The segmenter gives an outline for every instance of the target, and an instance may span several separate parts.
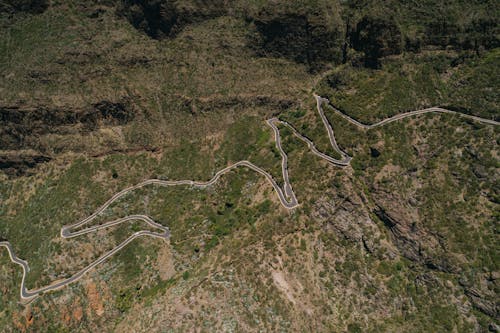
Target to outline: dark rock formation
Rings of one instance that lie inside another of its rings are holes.
[[[380,150],[375,147],[370,147],[370,153],[371,157],[372,157],[376,158],[380,156],[381,154]]]
[[[237,9],[222,0],[214,0],[184,4],[180,2],[163,0],[123,0],[118,11],[119,15],[126,17],[133,26],[155,39],[173,37],[181,31],[185,26],[221,16],[228,15],[242,19],[254,24],[258,32],[256,40],[250,45],[258,55],[263,56],[284,57],[311,66],[317,66],[318,62],[327,61],[341,62],[343,41],[344,41],[343,23],[337,22],[330,18],[332,13],[325,13],[326,8],[317,8],[313,6],[298,6],[292,10],[285,3],[267,4],[260,10],[251,13],[242,8]]]
[[[476,18],[464,24],[460,24],[451,18],[441,17],[437,17],[427,25],[424,43],[430,45],[435,45],[442,48],[451,47],[455,49],[468,49],[479,50],[479,48],[490,49],[500,46],[500,40],[498,37],[499,29],[498,18],[490,17],[482,17]]]
[[[51,157],[41,154],[34,152],[22,152],[10,151],[8,152],[0,152],[0,169],[6,174],[10,176],[19,176],[26,175],[31,173],[31,169],[37,166],[38,164],[47,162],[51,160]]]
[[[485,295],[479,290],[473,287],[465,287],[465,293],[470,299],[474,307],[485,314],[493,318],[498,318],[498,311],[497,307],[494,302],[486,299]]]
[[[14,14],[18,12],[23,12],[30,13],[34,14],[41,13],[47,9],[48,5],[48,0],[0,0],[0,13]]]
[[[320,13],[310,12],[285,12],[269,9],[249,18],[256,26],[261,38],[255,47],[258,54],[264,56],[284,57],[293,60],[297,62],[306,64],[310,67],[317,67],[319,62],[330,61],[340,63],[342,58],[342,52],[343,33],[340,27],[333,22],[328,22]]]
[[[380,67],[380,58],[390,55],[399,54],[402,48],[401,43],[401,33],[399,27],[393,19],[377,17],[365,16],[357,25],[355,30],[352,35],[351,40],[352,45],[356,51],[360,51],[364,53],[363,59],[366,67],[375,68]]]
[[[475,176],[480,179],[487,179],[488,177],[488,172],[486,168],[482,165],[478,164],[474,164],[472,168],[472,170]]]
[[[105,100],[92,104],[85,108],[63,107],[58,108],[45,106],[30,107],[22,105],[8,106],[0,106],[0,170],[6,174],[14,177],[33,174],[33,170],[38,164],[50,161],[53,154],[59,152],[60,148],[54,150],[47,145],[46,135],[55,134],[70,137],[75,134],[88,133],[104,126],[114,126],[125,125],[135,117],[135,110],[128,101],[113,102]]]
[[[126,102],[118,102],[102,101],[92,105],[91,107],[79,109],[63,108],[53,108],[42,106],[36,107],[14,106],[0,106],[0,146],[4,149],[17,149],[38,148],[33,146],[33,142],[36,142],[37,137],[44,134],[53,133],[63,134],[69,131],[89,131],[97,129],[101,125],[105,126],[114,125],[122,125],[128,123],[135,116],[133,108]]]
[[[362,197],[358,196],[353,190],[350,184],[344,183],[347,187],[327,197],[322,198],[315,203],[315,208],[312,213],[312,218],[316,221],[322,221],[325,231],[333,233],[350,242],[359,244],[367,253],[376,254],[383,245],[379,242],[380,232],[377,226],[366,212]]]
[[[145,32],[149,36],[155,39],[160,39],[173,36],[182,30],[186,25],[223,15],[225,12],[225,7],[222,0],[212,0],[195,3],[193,6],[185,5],[181,3],[169,0],[123,0],[118,11],[119,15],[126,17],[134,27]]]
[[[161,1],[135,0],[126,0],[122,2],[122,7],[119,11],[119,13],[125,16],[135,28],[143,31],[152,38],[158,39],[169,35],[177,21],[178,17],[174,7],[171,1],[165,2]]]
[[[490,323],[488,327],[488,329],[490,332],[494,332],[496,333],[500,332],[500,326],[498,324],[494,323]]]
[[[416,218],[412,214],[408,212],[409,207],[403,207],[398,204],[398,199],[391,196],[387,193],[379,191],[375,197],[375,201],[378,205],[373,212],[384,224],[391,232],[393,241],[403,256],[409,259],[425,266],[431,269],[449,273],[457,272],[457,266],[453,263],[453,259],[447,251],[438,236],[432,234],[424,229]],[[390,206],[384,204],[390,202]]]

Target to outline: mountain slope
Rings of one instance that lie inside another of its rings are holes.
[[[28,261],[27,288],[36,288],[69,277],[147,225],[136,221],[71,239],[61,239],[60,228],[86,217],[117,192],[148,178],[207,180],[229,164],[245,159],[266,170],[282,186],[281,157],[267,119],[278,116],[315,143],[318,149],[337,158],[315,105],[314,92],[330,100],[331,105],[357,120],[369,124],[406,111],[438,106],[498,121],[498,10],[493,2],[485,2],[313,1],[71,1],[0,1],[0,180],[0,240],[9,240],[19,257]],[[140,237],[72,285],[42,295],[28,304],[19,302],[21,269],[10,261],[7,251],[0,250],[0,328],[5,332],[26,331],[194,331],[439,332],[482,332],[498,330],[498,250],[497,239],[499,171],[498,127],[446,114],[421,114],[369,130],[359,129],[329,107],[323,106],[341,149],[354,158],[348,167],[338,167],[316,156],[286,127],[279,128],[288,161],[290,182],[301,206],[293,210],[284,209],[266,179],[247,169],[233,170],[210,188],[144,186],[112,204],[93,225],[128,215],[145,214],[172,231],[169,241]]]

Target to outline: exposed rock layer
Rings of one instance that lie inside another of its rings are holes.
[[[69,130],[67,126],[78,126],[78,131],[89,131],[97,129],[100,124],[105,125],[124,125],[134,118],[134,110],[125,102],[118,102],[102,101],[89,106],[91,107],[78,109],[70,108],[59,108],[40,106],[36,107],[22,106],[0,106],[0,146],[4,149],[19,149],[36,148],[36,138],[41,135],[49,133],[56,133],[63,134]]]

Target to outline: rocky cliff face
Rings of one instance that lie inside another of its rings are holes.
[[[95,130],[100,126],[124,125],[134,118],[134,110],[125,102],[118,102],[102,101],[92,105],[87,108],[76,109],[70,108],[54,108],[42,106],[35,107],[19,106],[0,106],[0,145],[5,149],[18,149],[39,148],[37,140],[41,135],[50,134],[62,134],[74,131],[85,132],[89,132]]]
[[[222,16],[242,18],[255,25],[258,35],[249,47],[262,56],[284,57],[307,65],[312,69],[319,68],[323,62],[337,63],[351,61],[372,68],[380,68],[383,57],[399,54],[403,51],[418,52],[425,48],[448,48],[478,50],[496,48],[500,43],[498,36],[498,18],[493,17],[490,11],[481,12],[476,18],[469,15],[462,19],[468,9],[447,12],[440,15],[426,7],[424,15],[428,17],[423,26],[415,25],[406,26],[394,19],[399,15],[410,15],[423,10],[412,5],[399,5],[380,7],[379,3],[368,1],[362,9],[354,2],[349,2],[343,6],[337,2],[325,2],[309,3],[300,1],[292,5],[285,1],[265,1],[256,6],[250,3],[215,0],[200,2],[195,1],[181,2],[161,0],[122,0],[118,10],[119,15],[126,17],[133,26],[155,39],[160,39],[176,36],[185,26]]]
[[[414,211],[412,214],[407,207],[403,207],[397,203],[398,198],[392,197],[386,193],[374,194],[374,198],[378,205],[374,210],[374,214],[378,217],[391,232],[392,240],[403,256],[413,261],[426,266],[431,269],[449,273],[458,273],[458,268],[452,262],[453,255],[447,251],[446,247],[441,241],[439,237],[424,229],[420,223],[418,214]]]
[[[137,112],[128,101],[115,102],[101,101],[84,108],[64,107],[59,108],[43,106],[31,107],[22,105],[8,106],[0,106],[0,169],[13,176],[23,175],[38,164],[46,162],[52,159],[49,155],[54,154],[54,148],[43,143],[42,138],[52,135],[59,135],[63,137],[78,134],[84,136],[103,127],[112,126],[122,126],[133,120]]]
[[[386,56],[400,53],[402,49],[402,39],[401,32],[394,20],[390,18],[365,16],[357,25],[351,37],[351,41],[352,45],[355,50],[363,52],[363,60],[366,67],[376,68],[380,67],[380,59]]]
[[[245,20],[255,26],[257,30],[257,37],[249,47],[261,56],[284,57],[312,67],[318,67],[321,62],[333,61],[338,63],[341,59],[341,52],[342,38],[344,34],[339,15],[333,8],[308,6],[291,9],[287,2],[267,3],[257,10],[251,9],[249,4],[231,3],[221,0],[187,3],[168,1],[127,0],[123,1],[118,11],[119,15],[126,17],[137,29],[141,30],[154,39],[161,39],[174,36],[181,31],[185,26],[225,15]]]
[[[341,49],[344,32],[340,21],[335,12],[327,13],[320,10],[302,10],[292,11],[279,9],[279,5],[266,8],[248,19],[255,24],[260,35],[260,40],[253,46],[260,55],[284,57],[312,67],[317,67],[323,62],[330,62],[339,63],[341,59]]]
[[[225,1],[221,0],[214,0],[190,3],[186,3],[173,1],[143,0],[123,0],[118,9],[118,13],[126,17],[134,27],[145,32],[150,37],[156,39],[160,39],[174,36],[182,30],[184,26],[222,15],[226,12]]]
[[[43,163],[49,162],[52,158],[49,156],[38,153],[35,151],[0,151],[0,169],[6,174],[13,177],[33,174],[33,170],[38,164]]]

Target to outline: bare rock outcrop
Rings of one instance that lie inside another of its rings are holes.
[[[224,1],[218,0],[212,0],[200,2],[195,2],[193,6],[170,0],[123,0],[118,9],[118,14],[127,18],[132,25],[139,30],[143,31],[152,38],[157,39],[161,39],[174,36],[180,32],[186,25],[223,15],[225,11]]]
[[[124,125],[134,118],[135,112],[132,106],[126,101],[115,102],[107,101],[101,101],[84,108],[62,107],[35,106],[13,105],[13,106],[0,105],[0,146],[4,149],[22,149],[37,148],[37,138],[41,135],[52,133],[64,134],[72,127],[79,131],[91,131],[96,129],[101,125],[107,126],[114,125]]]
[[[373,196],[376,206],[373,212],[384,224],[391,232],[392,236],[392,240],[403,256],[411,260],[427,266],[429,268],[450,273],[459,271],[454,262],[452,254],[447,251],[446,245],[439,236],[432,233],[423,227],[416,209],[402,203],[400,199],[380,188],[376,187]]]
[[[381,246],[379,241],[380,237],[380,231],[367,212],[363,199],[355,192],[351,184],[343,183],[346,186],[345,191],[338,192],[335,194],[329,194],[328,197],[324,197],[316,202],[314,212],[312,213],[315,220],[324,221],[324,229],[332,231],[350,241],[359,244],[369,253],[375,253]]]
[[[31,170],[39,164],[47,162],[51,160],[51,157],[34,151],[0,151],[0,169],[5,173],[10,176],[19,176],[29,174]]]
[[[86,107],[56,107],[42,105],[38,106],[14,105],[0,105],[0,170],[10,176],[19,176],[31,174],[31,169],[39,164],[47,162],[53,159],[52,150],[45,146],[41,139],[47,136],[54,135],[66,136],[71,135],[85,135],[106,126],[123,126],[133,120],[137,113],[135,107],[127,100],[115,102],[104,100],[92,104]]]

